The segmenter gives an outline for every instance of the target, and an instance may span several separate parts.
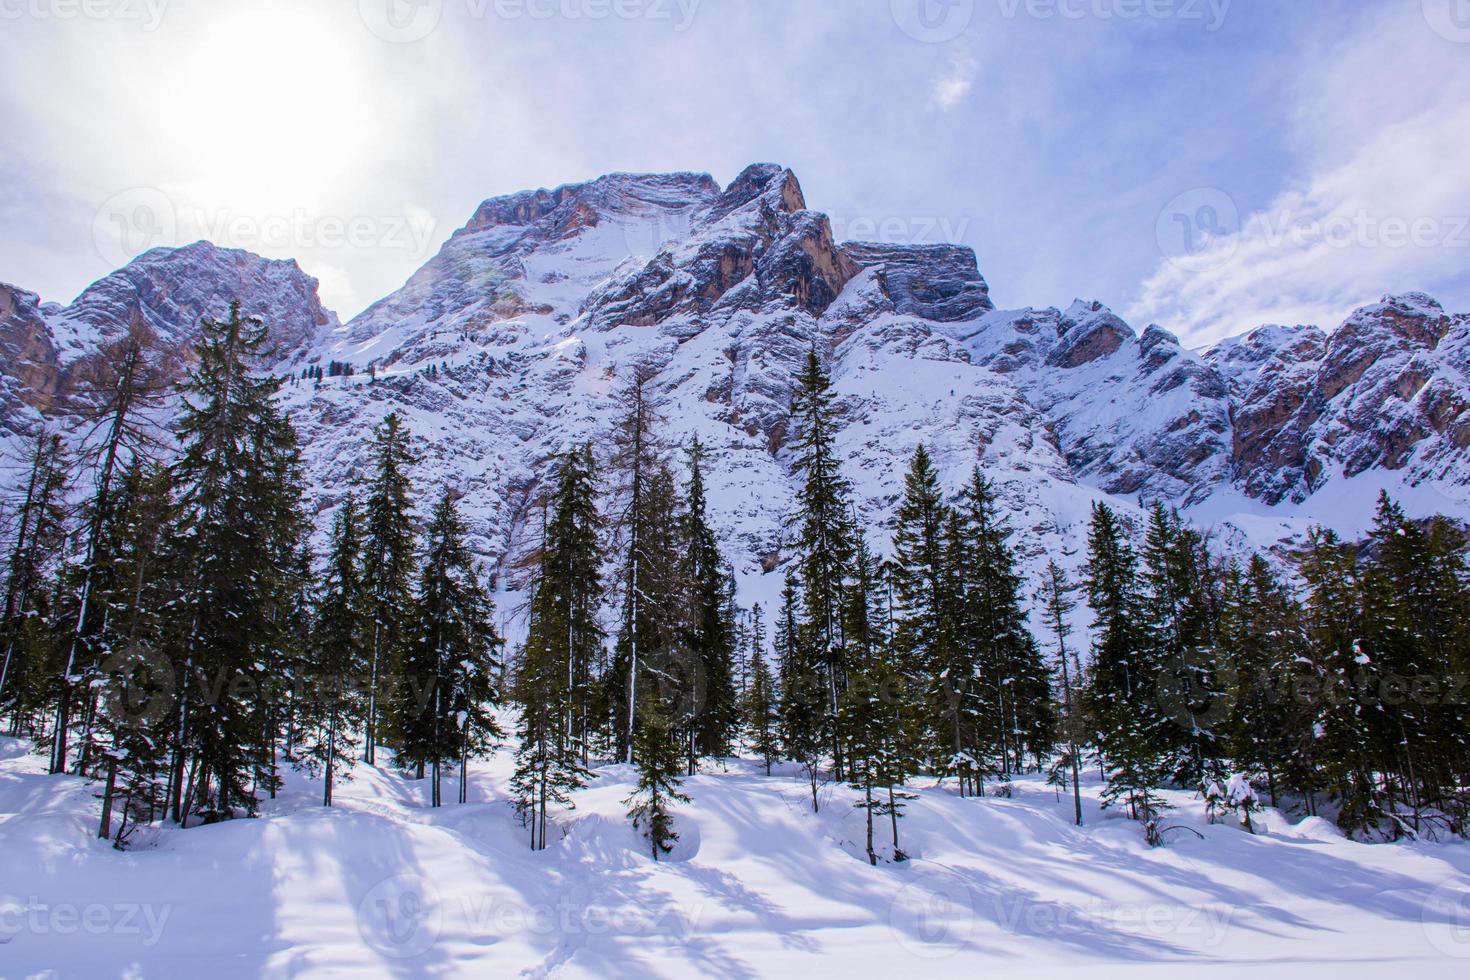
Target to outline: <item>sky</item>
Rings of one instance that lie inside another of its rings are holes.
[[[62,303],[145,248],[207,240],[300,262],[344,320],[399,286],[487,197],[619,172],[700,171],[726,183],[752,161],[779,161],[798,174],[810,207],[831,214],[837,238],[959,242],[973,247],[999,307],[1063,306],[1078,298],[1106,302],[1138,328],[1157,321],[1196,346],[1270,322],[1336,325],[1354,308],[1390,292],[1427,291],[1454,312],[1470,308],[1470,0],[316,0],[0,0],[0,279]]]

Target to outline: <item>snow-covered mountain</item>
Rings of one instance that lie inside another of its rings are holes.
[[[492,198],[401,288],[344,325],[320,305],[314,281],[294,264],[204,244],[150,251],[61,307],[0,285],[0,426],[13,433],[50,411],[72,365],[135,317],[182,346],[203,313],[222,313],[233,297],[275,329],[283,372],[335,360],[356,366],[356,374],[288,388],[289,407],[305,439],[315,507],[325,512],[362,471],[362,440],[389,410],[400,412],[425,442],[423,482],[455,481],[466,492],[478,550],[496,562],[520,555],[534,529],[548,458],[570,441],[601,440],[616,414],[620,383],[634,365],[649,366],[673,444],[697,433],[708,444],[713,516],[745,587],[765,601],[788,547],[793,494],[785,427],[794,374],[813,346],[831,366],[844,425],[840,441],[863,520],[879,537],[892,518],[906,458],[923,442],[952,487],[979,464],[998,483],[1013,510],[1019,548],[1032,559],[1078,548],[1091,501],[1110,498],[1129,511],[1141,498],[1173,501],[1228,540],[1275,546],[1322,519],[1352,531],[1362,526],[1379,486],[1401,495],[1412,512],[1470,513],[1470,315],[1450,315],[1420,293],[1388,298],[1358,311],[1338,328],[1265,326],[1204,351],[1191,351],[1158,325],[1138,332],[1099,302],[1076,301],[1066,308],[995,310],[972,251],[962,246],[836,243],[826,214],[808,209],[796,176],[780,166],[759,163],[722,188],[707,174],[610,175],[585,183]]]

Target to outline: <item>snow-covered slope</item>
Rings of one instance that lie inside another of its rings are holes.
[[[314,506],[325,514],[362,472],[362,442],[387,411],[399,411],[423,440],[422,484],[463,488],[478,551],[508,571],[533,537],[547,459],[570,441],[603,441],[617,412],[620,384],[634,366],[649,366],[672,446],[697,433],[708,445],[713,518],[750,599],[769,600],[786,556],[793,492],[786,426],[794,374],[814,347],[831,368],[842,418],[841,444],[863,518],[881,540],[890,524],[906,459],[921,441],[933,449],[944,481],[953,488],[978,464],[996,480],[1015,515],[1017,545],[1027,559],[1077,550],[1091,501],[1107,498],[1135,516],[1139,499],[1173,500],[1226,542],[1269,547],[1296,539],[1313,520],[1360,527],[1380,486],[1403,496],[1412,514],[1440,510],[1470,518],[1470,317],[1448,315],[1417,293],[1366,306],[1331,334],[1314,327],[1265,327],[1197,353],[1156,325],[1137,332],[1098,301],[1061,308],[996,311],[971,250],[958,246],[835,242],[827,216],[809,208],[796,176],[779,165],[757,163],[723,188],[706,174],[610,175],[585,183],[489,199],[401,289],[344,325],[317,300],[314,281],[295,266],[207,245],[154,250],[96,284],[65,309],[10,287],[0,288],[0,424],[17,431],[46,411],[70,364],[136,317],[183,345],[203,312],[220,313],[233,296],[277,329],[283,371],[334,361],[355,365],[356,374],[291,385],[289,408],[305,439]]]
[[[1258,835],[1204,821],[1200,801],[1173,791],[1170,822],[1199,832],[1171,831],[1165,849],[1146,848],[1137,824],[1098,809],[1096,783],[1084,785],[1084,828],[1070,825],[1072,802],[1030,776],[1016,780],[1014,798],[962,799],[925,780],[900,823],[901,844],[912,860],[894,864],[887,826],[878,826],[880,864],[870,867],[863,851],[864,826],[848,787],[826,785],[813,815],[804,779],[736,762],[686,781],[692,804],[677,811],[678,846],[668,861],[652,862],[624,816],[633,773],[625,766],[606,767],[555,821],[548,850],[532,853],[505,800],[512,761],[507,750],[471,766],[469,804],[427,808],[426,787],[387,769],[363,768],[321,808],[319,783],[293,772],[259,819],[157,832],[123,855],[97,839],[95,788],[73,777],[44,775],[42,762],[12,739],[0,743],[0,971],[9,976],[148,977],[209,975],[214,978],[309,976],[399,977],[982,976],[1000,969],[1036,976],[1338,978],[1459,975],[1467,947],[1463,916],[1470,892],[1470,849],[1452,844],[1365,845],[1347,841],[1320,817],[1293,824],[1275,810],[1258,816]]]

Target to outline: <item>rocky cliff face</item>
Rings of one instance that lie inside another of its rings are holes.
[[[1274,504],[1283,500],[1303,501],[1338,477],[1355,477],[1372,469],[1399,472],[1411,483],[1433,480],[1464,484],[1466,473],[1463,452],[1470,443],[1466,351],[1467,317],[1448,317],[1437,302],[1421,294],[1407,294],[1359,309],[1329,337],[1315,327],[1265,327],[1219,346],[1207,356],[1229,376],[1236,402],[1233,473],[1249,494]]]
[[[0,434],[8,434],[32,421],[35,414],[52,408],[58,390],[60,375],[58,358],[51,333],[37,295],[0,283]]]
[[[225,316],[233,299],[241,301],[243,313],[260,317],[271,326],[278,362],[287,365],[316,350],[339,325],[336,316],[321,305],[316,280],[302,272],[294,260],[269,260],[241,250],[219,248],[204,241],[183,247],[154,249],[88,287],[70,305],[42,304],[35,295],[0,283],[0,428],[13,432],[37,421],[22,411],[22,406],[42,412],[65,409],[58,401],[70,376],[87,373],[87,361],[105,344],[123,335],[134,323],[147,327],[167,344],[186,356],[202,316]]]
[[[1194,502],[1222,486],[1229,465],[1231,424],[1228,389],[1220,373],[1161,328],[1152,325],[1140,335],[1101,303],[1076,301],[1065,312],[1054,309],[993,312],[963,326],[962,334],[977,361],[1010,378],[1050,420],[1069,463],[1080,479],[1113,494]]]
[[[1255,535],[1261,513],[1306,516],[1337,479],[1435,487],[1438,500],[1470,513],[1470,317],[1448,315],[1426,296],[1393,297],[1359,311],[1331,335],[1315,327],[1263,327],[1203,352],[1190,351],[1157,325],[1139,332],[1097,301],[1043,309],[995,310],[972,251],[961,246],[834,242],[827,216],[809,209],[796,176],[781,166],[760,163],[722,188],[706,174],[610,175],[593,181],[489,199],[402,288],[343,326],[317,300],[315,282],[295,266],[205,244],[153,251],[87,289],[70,307],[43,306],[34,295],[0,286],[0,333],[6,418],[50,410],[69,365],[137,319],[177,345],[187,343],[202,313],[220,313],[235,296],[276,331],[283,367],[338,360],[359,366],[357,375],[289,386],[288,405],[306,443],[314,505],[324,513],[363,472],[362,442],[387,411],[400,412],[425,444],[422,484],[455,483],[466,492],[477,550],[494,560],[516,557],[533,541],[548,458],[571,441],[602,441],[616,416],[621,381],[635,365],[650,368],[673,448],[696,434],[708,445],[713,516],[745,585],[761,598],[788,549],[794,494],[786,428],[794,375],[813,348],[831,368],[843,425],[839,438],[863,520],[881,540],[890,526],[907,458],[922,441],[951,487],[979,465],[996,481],[1014,513],[1020,550],[1037,560],[1079,545],[1091,502],[1108,498],[1130,515],[1138,498],[1163,498],[1219,521],[1224,500],[1264,509],[1236,529]]]

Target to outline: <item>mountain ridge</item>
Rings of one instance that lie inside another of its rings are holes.
[[[828,215],[809,209],[796,174],[778,164],[755,164],[722,188],[707,174],[609,174],[591,181],[488,198],[401,287],[344,324],[320,303],[315,281],[294,263],[201,243],[146,252],[61,307],[14,287],[0,285],[0,424],[12,437],[58,407],[67,367],[136,318],[173,344],[185,347],[201,314],[218,314],[233,297],[277,331],[283,374],[335,360],[360,369],[353,376],[288,386],[286,403],[303,434],[313,507],[320,515],[335,505],[359,470],[358,446],[387,410],[403,413],[427,449],[423,483],[457,482],[478,504],[470,514],[477,550],[508,568],[528,549],[546,461],[565,444],[604,436],[616,407],[617,382],[635,365],[650,367],[672,445],[697,434],[711,448],[714,521],[744,583],[782,563],[792,494],[785,425],[795,371],[816,348],[832,372],[844,429],[839,436],[861,516],[881,537],[892,518],[901,470],[916,445],[929,445],[946,485],[956,487],[976,464],[989,470],[1012,509],[1020,551],[1031,557],[1076,550],[1091,502],[1110,499],[1128,512],[1147,499],[1165,499],[1254,547],[1278,547],[1316,520],[1360,522],[1366,482],[1408,495],[1410,506],[1470,515],[1470,316],[1449,314],[1423,293],[1404,293],[1358,309],[1338,328],[1263,326],[1195,352],[1157,324],[1138,331],[1101,302],[1077,300],[1067,307],[996,310],[973,251],[964,245],[837,242]]]

